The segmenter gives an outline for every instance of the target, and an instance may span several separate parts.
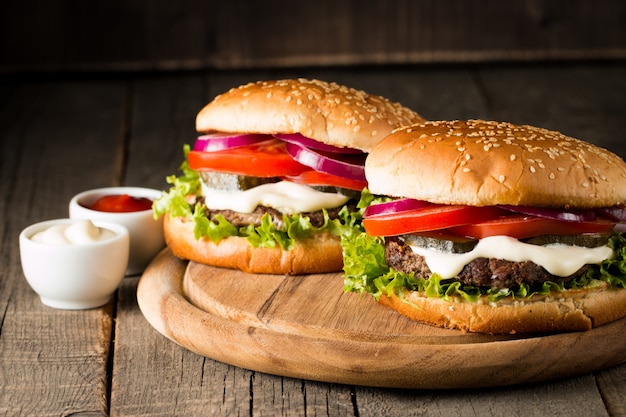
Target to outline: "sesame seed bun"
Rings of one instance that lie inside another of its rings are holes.
[[[196,130],[203,133],[299,134],[326,144],[342,148],[352,148],[367,151],[396,128],[423,121],[421,116],[409,109],[388,99],[334,83],[315,80],[294,79],[290,80],[261,81],[236,87],[216,97],[199,112],[196,118]],[[168,215],[164,222],[165,237],[169,248],[178,257],[210,265],[241,270],[252,273],[295,274],[335,272],[342,271],[343,259],[340,238],[324,230],[316,232],[312,236],[296,240],[293,249],[252,247],[246,238],[235,236],[225,238],[216,243],[205,237],[197,239],[194,235],[194,223],[188,218],[172,218]],[[242,215],[239,223],[256,225],[250,216]]]
[[[503,122],[471,120],[467,121],[440,121],[425,122],[397,130],[373,148],[366,162],[366,175],[370,190],[376,194],[413,198],[443,204],[454,204],[484,206],[501,204],[571,208],[592,208],[612,206],[626,202],[626,163],[615,154],[589,143],[566,136],[561,133],[527,125],[520,126]]]
[[[479,302],[468,302],[459,297],[448,301],[427,296],[416,291],[402,290],[401,295],[394,293],[380,296],[379,302],[414,320],[439,326],[471,332],[493,334],[540,333],[582,331],[591,330],[626,316],[626,289],[618,288],[608,288],[606,284],[601,288],[570,290],[545,296],[536,296],[528,300],[517,300],[505,299],[495,302],[490,302],[483,296]]]
[[[355,148],[367,151],[376,143],[398,127],[420,122],[424,120],[420,115],[398,103],[392,102],[385,98],[334,83],[317,80],[295,79],[291,80],[261,81],[240,86],[218,96],[200,111],[196,119],[196,128],[199,132],[268,133],[299,133],[306,137],[334,146]]]
[[[425,122],[399,129],[373,147],[368,156],[365,169],[370,190],[375,194],[412,198],[440,204],[476,206],[513,205],[559,208],[599,208],[620,205],[626,201],[626,163],[615,154],[586,142],[566,136],[561,133],[531,126],[481,120]],[[604,283],[578,289],[569,289],[518,299],[507,297],[492,303],[484,295],[477,301],[468,301],[457,295],[445,300],[405,288],[394,287],[394,291],[380,296],[379,302],[412,319],[444,327],[484,333],[533,333],[589,330],[626,316],[626,289]],[[413,269],[414,274],[430,280],[430,271]],[[507,260],[504,253],[495,250],[493,258]],[[519,263],[510,261],[512,269]]]

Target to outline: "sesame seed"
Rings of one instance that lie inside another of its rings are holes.
[[[536,171],[537,170],[533,167],[535,166],[530,166],[529,169],[531,173],[535,173]]]
[[[500,183],[504,183],[505,179],[505,176],[504,175],[500,175],[498,178],[498,180]]]
[[[467,173],[471,172],[471,169],[467,167],[465,167],[464,169],[463,167],[463,172]]]
[[[510,161],[515,161],[516,159],[516,155],[512,154],[510,156]]]
[[[584,188],[588,188],[590,186],[589,182],[584,182],[580,185]]]
[[[549,175],[550,180],[551,179],[555,179],[556,176],[555,175],[552,171]]]

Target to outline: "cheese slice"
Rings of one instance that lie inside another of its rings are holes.
[[[507,236],[492,236],[480,240],[472,251],[460,254],[444,253],[436,250],[423,248],[411,245],[413,252],[424,257],[429,269],[443,278],[452,278],[458,275],[465,265],[478,258],[495,258],[515,262],[531,261],[547,270],[551,274],[564,277],[573,274],[585,264],[598,264],[613,256],[613,250],[607,245],[593,248],[556,244],[541,246],[525,243]]]
[[[203,186],[202,191],[205,198],[205,204],[209,209],[222,210],[232,210],[243,213],[252,213],[258,205],[271,207],[287,214],[318,211],[324,208],[335,208],[345,204],[350,198],[338,193],[326,193],[315,190],[308,186],[287,181],[263,184],[247,190],[234,192],[213,189]]]

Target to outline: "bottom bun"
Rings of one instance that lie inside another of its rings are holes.
[[[469,302],[459,297],[447,301],[433,297],[428,297],[419,292],[404,290],[403,295],[380,296],[379,302],[414,320],[439,326],[471,332],[494,334],[539,333],[577,331],[590,330],[626,316],[626,289],[612,289],[604,288],[570,290],[545,296],[535,296],[529,300],[503,300],[493,303],[482,299],[476,302]]]
[[[275,248],[258,248],[251,246],[245,237],[227,237],[216,243],[205,237],[198,239],[194,237],[193,222],[181,217],[172,218],[167,214],[164,219],[164,233],[167,246],[176,257],[208,265],[240,270],[251,273],[280,274],[303,274],[337,272],[341,271],[343,266],[342,250],[339,237],[326,233],[298,242],[292,250],[283,250],[279,247]]]

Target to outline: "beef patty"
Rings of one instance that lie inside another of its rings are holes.
[[[264,206],[257,206],[253,212],[249,213],[243,213],[230,210],[208,210],[207,216],[210,220],[214,220],[215,216],[219,214],[235,226],[238,227],[246,226],[251,224],[255,226],[261,225],[261,220],[264,214],[269,214],[274,225],[280,229],[284,226],[283,217],[283,213],[276,209]],[[321,227],[324,223],[324,215],[322,210],[306,213],[299,213],[309,218],[313,227]],[[339,213],[343,206],[336,208],[326,209],[328,215],[331,220],[335,219],[339,217]],[[356,203],[350,203],[346,205],[350,211],[356,211]]]
[[[542,267],[530,261],[520,262],[515,262],[492,258],[478,258],[465,266],[456,279],[467,285],[495,288],[514,288],[523,283],[533,286],[540,284],[546,281],[559,282],[568,282],[582,275],[590,266],[584,266],[575,273],[566,277],[561,277],[550,274]],[[423,256],[414,253],[412,249],[399,238],[387,238],[385,245],[385,254],[388,265],[397,271],[407,273],[414,272],[416,277],[429,278],[432,273],[428,267]]]

